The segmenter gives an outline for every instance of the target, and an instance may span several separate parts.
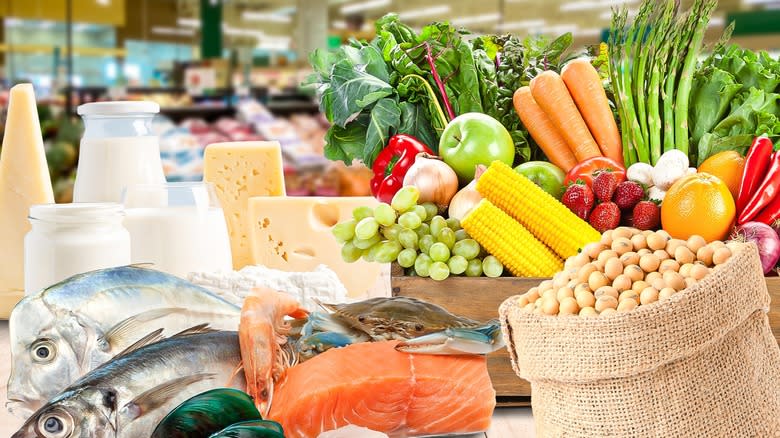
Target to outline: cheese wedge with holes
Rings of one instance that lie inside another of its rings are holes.
[[[230,237],[233,266],[236,271],[253,262],[249,238],[249,227],[246,216],[249,198],[257,196],[286,196],[281,149],[279,142],[228,142],[211,144],[206,147],[204,154],[204,180],[214,184],[225,216]]]
[[[332,225],[351,219],[353,209],[362,206],[375,207],[378,203],[373,197],[254,197],[249,200],[249,209],[248,213],[253,263],[285,271],[311,271],[323,263],[336,273],[352,297],[362,296],[377,283],[382,265],[378,263],[371,263],[360,260],[354,263],[346,263],[341,256],[341,246],[331,234]]]
[[[37,204],[54,203],[54,199],[40,127],[33,88],[31,84],[20,84],[10,89],[10,99],[2,150],[0,154],[0,295],[7,294],[19,297],[18,291],[24,290],[24,238],[30,227],[28,216],[30,206]]]

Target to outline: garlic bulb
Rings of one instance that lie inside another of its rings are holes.
[[[482,198],[482,196],[477,192],[476,187],[477,181],[487,168],[483,165],[478,165],[475,171],[475,176],[473,180],[456,194],[452,199],[449,206],[448,214],[450,218],[455,218],[461,220],[471,211]]]
[[[403,181],[403,186],[412,185],[418,188],[420,192],[418,203],[432,202],[438,206],[440,210],[446,208],[457,191],[458,187],[458,177],[454,170],[439,158],[430,155],[426,153],[421,153],[417,155],[414,163],[409,169],[406,174]]]

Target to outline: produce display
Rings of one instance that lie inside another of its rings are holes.
[[[582,252],[567,259],[562,270],[529,290],[518,298],[518,304],[524,311],[548,315],[606,316],[626,312],[667,299],[695,284],[728,260],[741,243],[707,242],[702,236],[694,235],[687,240],[675,239],[663,231],[640,230],[635,228],[621,227],[605,232],[599,241],[587,245]]]

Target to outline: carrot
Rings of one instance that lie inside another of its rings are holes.
[[[588,128],[577,108],[562,79],[555,71],[545,71],[531,80],[530,87],[533,98],[547,115],[564,139],[575,156],[580,162],[593,157],[602,155]]]
[[[534,99],[528,86],[517,89],[513,96],[514,107],[523,124],[550,161],[568,173],[578,162],[574,155],[569,148],[566,142],[545,112],[540,108]]]
[[[623,153],[621,137],[600,78],[598,72],[587,59],[576,59],[565,65],[561,72],[561,76],[567,88],[570,93],[603,155],[623,164]]]

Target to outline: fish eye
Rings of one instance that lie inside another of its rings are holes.
[[[53,359],[55,355],[56,349],[54,345],[51,341],[47,340],[44,340],[36,342],[31,349],[34,361],[41,363],[49,362]]]
[[[41,417],[38,421],[38,434],[47,438],[64,438],[70,435],[71,433],[69,420],[73,420],[67,415],[62,415],[58,414],[48,414]]]
[[[418,323],[415,326],[415,330],[418,331],[423,331],[424,327],[422,324]]]
[[[361,315],[361,316],[358,317],[358,321],[362,323],[364,323],[366,319],[366,317]]]
[[[267,389],[263,389],[260,394],[260,395],[263,400],[267,400],[269,395]]]

